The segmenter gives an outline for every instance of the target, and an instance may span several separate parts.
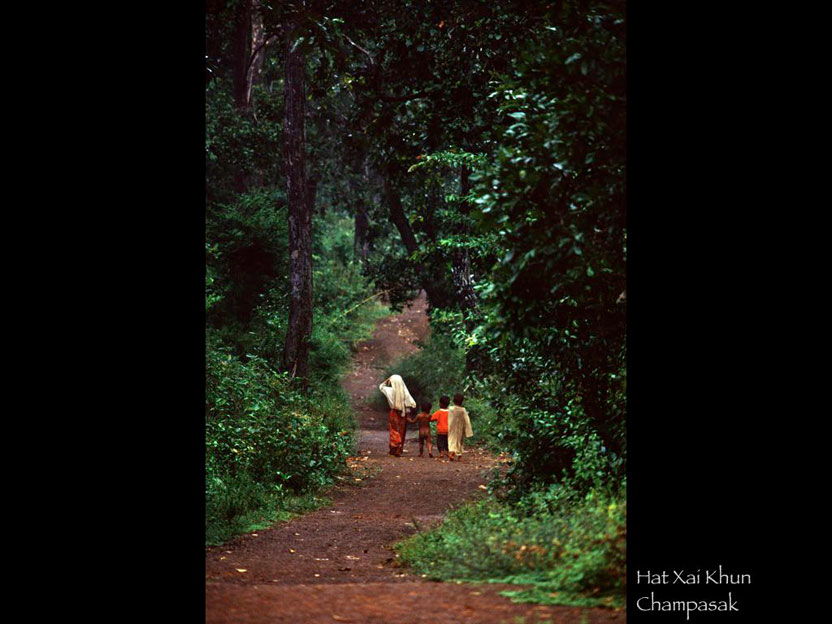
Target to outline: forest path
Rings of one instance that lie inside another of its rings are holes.
[[[484,475],[494,463],[494,458],[476,448],[454,463],[419,456],[416,426],[409,424],[404,454],[399,459],[388,455],[387,412],[372,407],[369,402],[384,377],[384,366],[419,348],[415,343],[429,334],[424,293],[408,310],[379,320],[372,338],[359,344],[352,369],[343,381],[359,421],[358,456],[351,463],[370,476],[333,489],[333,507],[314,511],[287,523],[236,538],[222,546],[206,549],[206,623],[314,623],[353,622],[359,624],[462,623],[507,624],[624,622],[624,612],[513,603],[497,593],[507,586],[429,582],[399,565],[391,546],[425,527],[435,525],[450,508],[483,494]]]

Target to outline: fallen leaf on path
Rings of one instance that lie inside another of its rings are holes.
[[[248,571],[246,569],[242,569],[236,568],[236,572],[237,571],[241,573],[244,573]]]
[[[288,549],[290,553],[294,553],[296,552],[295,549],[290,548]]]
[[[347,555],[346,558],[352,560],[360,560],[360,557],[356,556]]]
[[[479,489],[487,490],[488,489],[487,486],[483,485],[478,485]]]

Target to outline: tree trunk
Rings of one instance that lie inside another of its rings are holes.
[[[395,225],[400,234],[403,243],[408,254],[414,254],[418,249],[418,244],[412,229],[402,207],[401,201],[397,193],[391,188],[387,179],[385,177],[384,186],[385,199],[389,209],[389,214],[391,222]]]
[[[419,247],[415,235],[405,214],[399,196],[391,187],[386,177],[384,183],[384,190],[385,200],[389,208],[390,219],[399,232],[406,251],[411,255],[417,251]],[[421,275],[422,286],[427,294],[429,307],[437,307],[444,303],[442,290],[439,284],[434,281],[425,267],[419,263],[418,268]]]
[[[251,39],[251,0],[241,0],[236,6],[234,14],[234,27],[232,39],[232,58],[233,98],[236,111],[241,115],[246,115],[248,111],[248,104],[246,96],[247,86],[247,72]],[[243,193],[247,190],[246,173],[239,165],[234,171],[234,192]]]
[[[362,198],[358,198],[355,203],[355,218],[354,241],[354,257],[359,260],[364,265],[366,264],[369,250],[368,239],[369,220],[367,212],[367,208]]]
[[[308,376],[309,343],[312,327],[312,268],[311,209],[307,194],[308,190],[305,174],[305,147],[304,108],[305,104],[304,77],[305,58],[299,47],[293,51],[291,34],[295,24],[289,23],[286,28],[285,61],[283,149],[287,183],[289,241],[291,284],[289,320],[283,356],[283,367],[294,376],[304,378]]]
[[[232,58],[233,96],[236,109],[244,110],[247,106],[248,64],[251,48],[252,19],[251,0],[240,0],[235,9],[232,45]]]
[[[455,248],[451,255],[452,265],[452,280],[456,291],[464,322],[467,331],[472,332],[476,324],[476,320],[479,315],[479,309],[476,294],[473,288],[474,278],[468,248]],[[481,370],[484,356],[475,344],[466,350],[466,369],[470,372]],[[470,191],[469,170],[462,166],[460,173],[460,193],[464,198]],[[465,201],[459,204],[459,211],[466,216],[471,209]],[[468,229],[461,225],[455,233],[464,236],[469,234]]]
[[[245,100],[246,106],[251,106],[251,99],[253,87],[259,80],[262,70],[264,59],[266,55],[266,49],[265,31],[263,21],[263,16],[261,10],[261,0],[252,0],[251,5],[251,16],[250,18],[251,30],[250,36],[251,40],[250,54],[255,55],[248,67],[246,78],[246,85]]]
[[[366,201],[366,193],[361,192],[361,185],[357,180],[358,174],[362,177],[364,186],[372,185],[374,178],[370,173],[368,152],[364,148],[354,159],[354,175],[349,177],[349,185],[355,208],[354,213],[354,258],[360,261],[362,266],[366,266],[369,254],[369,211]]]
[[[478,304],[476,294],[473,288],[473,273],[467,248],[456,248],[452,254],[452,278],[467,327],[470,331],[473,327],[473,317],[478,311]],[[469,171],[464,166],[460,172],[461,196],[467,195],[470,191]],[[470,210],[468,203],[462,202],[459,207],[461,213],[466,216]],[[462,226],[456,232],[464,237],[468,232],[466,227]]]

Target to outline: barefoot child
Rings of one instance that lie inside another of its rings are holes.
[[[431,422],[437,422],[437,446],[440,458],[447,457],[448,451],[448,407],[450,400],[448,396],[440,396],[440,408],[431,417]]]
[[[461,459],[461,455],[464,451],[463,444],[464,437],[471,437],[473,434],[469,417],[467,411],[462,405],[465,396],[459,393],[454,395],[454,405],[449,409],[448,424],[448,448],[450,453],[449,458],[451,462],[456,457],[457,462]]]
[[[423,450],[425,442],[427,443],[429,458],[433,457],[432,452],[430,422],[431,419],[430,410],[433,405],[429,402],[423,402],[421,406],[422,411],[412,418],[408,418],[408,422],[413,423],[418,422],[419,426],[419,456],[423,457]]]

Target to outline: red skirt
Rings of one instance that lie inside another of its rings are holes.
[[[389,444],[390,448],[389,453],[395,456],[401,456],[403,451],[406,434],[406,430],[407,422],[405,417],[397,410],[391,410],[389,418],[389,433],[390,439]]]

